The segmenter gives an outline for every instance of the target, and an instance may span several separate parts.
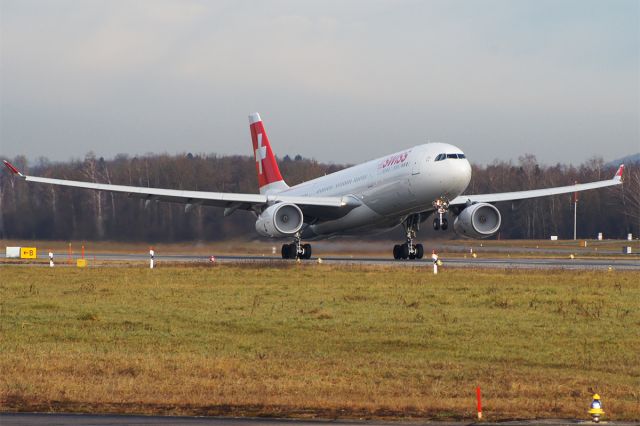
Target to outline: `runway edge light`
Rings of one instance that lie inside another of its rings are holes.
[[[605,412],[602,408],[602,404],[601,400],[600,395],[596,393],[592,398],[593,399],[590,405],[590,408],[588,412],[591,416],[594,423],[599,423],[600,419]]]

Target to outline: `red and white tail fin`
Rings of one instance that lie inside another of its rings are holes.
[[[281,191],[288,188],[281,175],[262,121],[258,113],[252,113],[249,117],[251,135],[253,146],[259,185],[261,194]]]

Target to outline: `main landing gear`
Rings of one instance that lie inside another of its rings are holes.
[[[437,231],[438,230],[446,230],[448,227],[448,221],[444,216],[448,210],[449,206],[449,202],[446,199],[440,198],[433,202],[434,209],[435,209],[438,216],[434,219],[433,224],[433,229]]]
[[[420,215],[416,214],[408,217],[403,223],[406,235],[406,243],[399,245],[395,245],[393,251],[394,259],[422,259],[424,255],[424,248],[422,244],[414,244],[413,240],[416,236],[416,233],[419,228],[420,219]]]
[[[311,244],[302,244],[300,240],[299,236],[296,236],[294,242],[287,244],[282,244],[281,254],[283,259],[310,259],[311,255]]]

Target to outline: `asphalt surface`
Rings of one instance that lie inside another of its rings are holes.
[[[467,267],[474,268],[496,268],[545,269],[606,270],[610,268],[618,270],[640,270],[640,257],[631,255],[628,259],[595,257],[559,258],[545,258],[499,257],[493,254],[489,258],[482,254],[477,257],[441,257],[444,268],[450,267],[455,268]],[[383,265],[401,267],[431,267],[433,262],[430,258],[419,260],[410,260],[402,261],[391,259],[368,257],[329,256],[321,258],[323,263],[330,264]],[[86,256],[90,266],[92,260],[103,261],[149,261],[149,254],[97,253]],[[229,256],[222,255],[214,257],[217,263],[268,262],[294,262],[294,260],[285,260],[275,256]],[[210,263],[209,256],[197,255],[155,255],[155,265],[161,268],[162,262],[191,262]],[[60,256],[55,258],[57,266],[64,266],[68,263],[66,257]],[[303,263],[317,263],[320,258],[314,257],[308,260],[302,260]],[[39,254],[38,259],[47,259],[46,254]],[[39,264],[44,267],[49,264]]]
[[[391,422],[369,421],[300,420],[282,419],[238,418],[203,417],[140,416],[118,415],[72,414],[8,413],[0,413],[0,422],[1,426],[48,425],[94,425],[98,426],[113,425],[176,425],[197,426],[201,425],[216,426],[351,426],[359,425],[378,426],[421,425],[454,426],[483,425],[490,426],[520,426],[539,425],[558,426],[587,424],[591,425],[595,423],[584,420],[560,419],[549,419],[518,421],[505,421],[497,423],[483,421],[478,423],[472,422],[406,421]],[[599,423],[604,424],[624,426],[638,425],[638,422],[608,422],[604,420]]]

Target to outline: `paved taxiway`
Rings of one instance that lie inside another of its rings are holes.
[[[98,426],[119,425],[159,425],[212,426],[352,426],[360,425],[369,426],[408,426],[421,425],[454,426],[480,425],[487,426],[525,426],[536,425],[559,426],[573,426],[581,424],[594,424],[589,421],[582,420],[560,419],[527,420],[519,421],[504,421],[497,423],[484,421],[477,423],[470,421],[449,422],[413,421],[386,422],[378,421],[357,421],[309,420],[242,418],[194,417],[145,416],[115,415],[67,414],[11,413],[1,413],[0,422],[3,426],[48,425],[94,425]],[[639,425],[639,422],[626,422],[610,421],[605,424],[623,426]]]
[[[624,259],[615,259],[583,257],[572,259],[568,257],[564,258],[540,258],[498,257],[492,254],[491,257],[480,256],[476,258],[470,257],[441,257],[445,267],[490,268],[548,269],[605,270],[611,268],[619,270],[640,270],[640,259],[637,255]],[[324,264],[384,265],[402,267],[429,267],[433,264],[430,258],[420,260],[400,261],[391,259],[368,257],[327,256],[321,258]],[[235,256],[215,255],[216,263],[271,262],[294,262],[291,260],[285,260],[275,256]],[[87,255],[87,259],[101,261],[149,261],[149,256],[145,254],[98,253]],[[162,262],[209,262],[209,257],[200,255],[155,255],[156,265],[161,266]],[[59,266],[65,266],[66,258],[61,256],[57,259]],[[319,259],[315,257],[311,259],[301,261],[316,263]],[[42,259],[47,259],[46,255],[38,255]]]

